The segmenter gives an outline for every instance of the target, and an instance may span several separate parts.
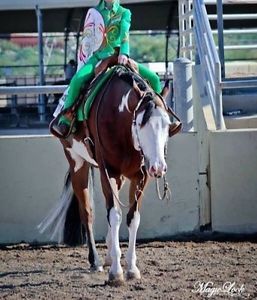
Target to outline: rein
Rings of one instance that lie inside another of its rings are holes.
[[[167,201],[170,201],[171,199],[171,189],[169,188],[169,184],[167,180],[166,175],[164,175],[163,178],[163,195],[161,196],[159,183],[159,179],[157,177],[156,180],[156,191],[158,198],[158,199],[162,201],[162,200],[167,199]],[[167,158],[167,144],[166,142],[165,149],[165,154],[164,152],[165,158],[165,162]]]
[[[168,182],[165,175],[163,177],[163,195],[161,195],[160,190],[159,184],[159,180],[160,179],[156,178],[156,190],[158,197],[158,199],[162,201],[162,200],[167,199],[167,201],[170,201],[171,199],[171,190],[170,190]]]

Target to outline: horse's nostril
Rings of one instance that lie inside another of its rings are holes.
[[[156,168],[153,166],[152,165],[150,169],[151,173],[155,174],[156,172]]]

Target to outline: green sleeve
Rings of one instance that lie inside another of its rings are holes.
[[[121,21],[120,34],[120,39],[121,43],[120,48],[120,54],[124,54],[129,56],[129,31],[131,23],[131,13],[129,9],[125,9],[127,10],[124,10]]]

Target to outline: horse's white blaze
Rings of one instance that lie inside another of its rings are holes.
[[[119,242],[119,230],[122,219],[121,211],[116,207],[112,207],[110,211],[109,218],[111,233],[111,256],[112,262],[110,270],[110,274],[114,275],[114,276],[122,274],[123,272],[122,268],[120,263],[121,253]]]
[[[73,159],[75,160],[76,157],[77,161],[74,162],[79,164],[79,158],[85,160],[90,163],[96,166],[97,166],[97,164],[95,160],[91,158],[85,145],[82,141],[78,141],[74,139],[72,141],[72,148],[67,148],[71,154]],[[80,169],[82,166],[81,164]],[[75,155],[76,153],[77,155],[77,156]]]
[[[118,110],[119,108],[119,112],[124,112],[125,107],[126,108],[128,112],[132,112],[129,109],[128,103],[130,91],[132,90],[129,90],[126,95],[124,95],[122,96],[121,105],[120,103]]]
[[[127,255],[126,254],[127,270],[128,272],[133,273],[138,277],[140,277],[140,273],[136,265],[136,240],[137,232],[140,222],[140,215],[139,211],[135,211],[133,219],[131,221],[129,228],[128,227],[129,233],[129,243]]]
[[[138,143],[142,149],[146,159],[148,160],[149,166],[148,172],[152,176],[162,176],[166,172],[167,166],[165,161],[164,154],[165,145],[167,141],[168,137],[168,133],[170,122],[169,118],[167,113],[160,108],[158,107],[153,110],[152,115],[147,123],[141,128],[141,124],[144,112],[137,115],[136,122],[137,129],[133,129],[135,149]]]

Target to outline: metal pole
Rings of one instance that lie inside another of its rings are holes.
[[[40,9],[37,4],[36,7],[37,20],[38,36],[38,40],[39,60],[39,85],[44,85],[45,83],[44,66],[44,62],[43,43],[43,33],[42,18],[42,14]],[[46,120],[46,109],[45,104],[46,106],[45,99],[45,95],[39,95],[39,104],[38,109],[40,122],[45,122]]]
[[[182,16],[184,12],[184,3],[182,1],[178,1],[178,5],[179,21],[179,54],[178,56],[182,57],[181,48],[185,46],[184,39],[184,35],[183,37],[182,33],[184,30],[184,25],[183,21]],[[184,54],[183,55],[184,57]]]
[[[165,81],[168,77],[168,72],[169,56],[168,57],[169,44],[170,32],[168,28],[167,27],[166,34],[166,38],[165,53]]]
[[[183,132],[194,131],[193,116],[193,106],[192,83],[192,63],[189,59],[185,58],[179,58],[174,61],[174,94],[175,110],[181,120],[183,124]]]
[[[215,77],[216,75],[215,82],[215,86],[216,96],[215,94],[216,100],[216,123],[217,129],[222,130],[223,130],[226,128],[223,116],[223,108],[222,95],[221,80],[221,70],[219,62],[217,63],[215,63]]]
[[[69,31],[67,27],[65,29],[65,36],[64,43],[65,41],[64,52],[64,67],[66,67],[67,63],[67,51],[69,36]]]
[[[222,0],[217,0],[217,19],[218,37],[218,42],[219,56],[221,64],[221,78],[224,79],[225,77],[225,65],[224,46],[224,41],[223,28],[224,30],[223,21],[223,9]]]

